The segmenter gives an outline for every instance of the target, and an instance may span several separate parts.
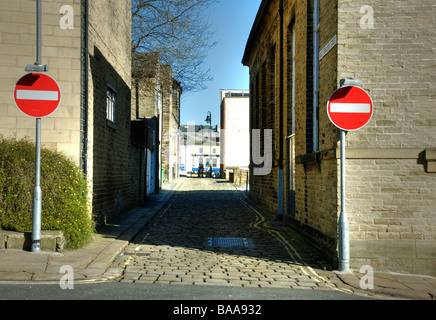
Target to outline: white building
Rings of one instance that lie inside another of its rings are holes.
[[[220,165],[220,148],[219,143],[220,135],[220,131],[218,126],[213,127],[212,130],[208,127],[187,122],[189,124],[180,126],[180,132],[179,136],[180,140],[180,147],[179,151],[180,157],[180,175],[185,175],[193,173],[197,174],[200,164],[202,164],[205,172],[209,171],[211,166],[213,171],[219,171]]]
[[[249,152],[250,137],[249,132],[249,90],[220,90],[221,104],[221,162],[221,171],[223,172],[227,168],[231,167],[248,168],[250,159]]]

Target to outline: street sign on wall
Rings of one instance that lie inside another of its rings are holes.
[[[38,73],[29,73],[20,78],[16,84],[14,92],[14,99],[17,106],[23,113],[31,117],[38,118],[46,117],[55,111],[59,105],[61,100],[61,91],[59,86],[55,80],[46,74]]]
[[[358,87],[352,86],[346,86],[338,89],[332,94],[327,104],[327,111],[329,118],[333,124],[341,130],[350,131],[358,130],[366,125],[372,117],[373,111],[373,106],[372,99],[366,91]]]

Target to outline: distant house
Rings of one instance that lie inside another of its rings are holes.
[[[399,0],[384,2],[358,0],[324,1],[317,0],[301,1],[263,0],[249,37],[243,58],[243,64],[250,67],[250,129],[270,130],[272,134],[271,153],[271,170],[261,176],[252,173],[263,165],[251,162],[250,197],[259,204],[316,241],[334,265],[338,264],[338,221],[341,209],[339,151],[339,130],[329,120],[326,109],[328,99],[341,84],[341,80],[353,77],[362,81],[363,87],[372,97],[375,111],[368,125],[357,131],[349,131],[346,136],[346,200],[350,234],[350,267],[358,270],[364,264],[379,270],[436,275],[436,169],[436,118],[435,113],[436,93],[434,45],[436,41],[435,32],[429,32],[429,23],[436,18],[435,10],[429,2],[414,2]],[[261,155],[265,145],[261,137]]]
[[[250,159],[249,149],[250,143],[249,112],[249,90],[220,90],[221,102],[221,142],[220,146],[221,158],[221,172],[224,172],[228,168],[243,168],[248,170]]]
[[[219,171],[220,167],[220,130],[218,126],[211,128],[187,122],[189,123],[180,127],[180,142],[179,146],[180,150],[180,174],[185,175],[194,173],[197,174],[200,165],[203,165],[204,172],[209,172],[211,166],[213,171]]]
[[[68,11],[71,27],[62,28],[60,9],[65,3],[53,0],[44,0],[42,4],[42,63],[49,66],[48,74],[57,80],[62,92],[62,100],[58,109],[50,116],[42,119],[42,146],[63,152],[79,166],[86,175],[89,183],[89,196],[92,206],[92,212],[98,224],[103,224],[106,220],[126,211],[137,204],[137,196],[132,197],[131,188],[130,148],[131,128],[130,120],[131,94],[131,1],[104,0],[100,1],[75,1],[70,4]],[[35,48],[36,8],[35,1],[16,0],[5,2],[2,8],[0,47],[0,134],[11,137],[35,139],[35,119],[23,115],[14,104],[12,91],[16,81],[25,74],[24,67],[35,62]]]

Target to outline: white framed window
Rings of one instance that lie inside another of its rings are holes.
[[[116,97],[117,93],[116,92],[112,87],[108,85],[107,88],[107,101],[106,112],[107,120],[111,121],[111,122],[115,123],[116,101]]]

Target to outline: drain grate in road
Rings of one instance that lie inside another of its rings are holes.
[[[218,237],[214,237],[212,238],[208,238],[208,242],[209,246],[216,247],[248,247],[248,239],[246,238],[228,238]]]
[[[150,253],[138,252],[124,252],[124,255],[133,256],[150,256]]]

